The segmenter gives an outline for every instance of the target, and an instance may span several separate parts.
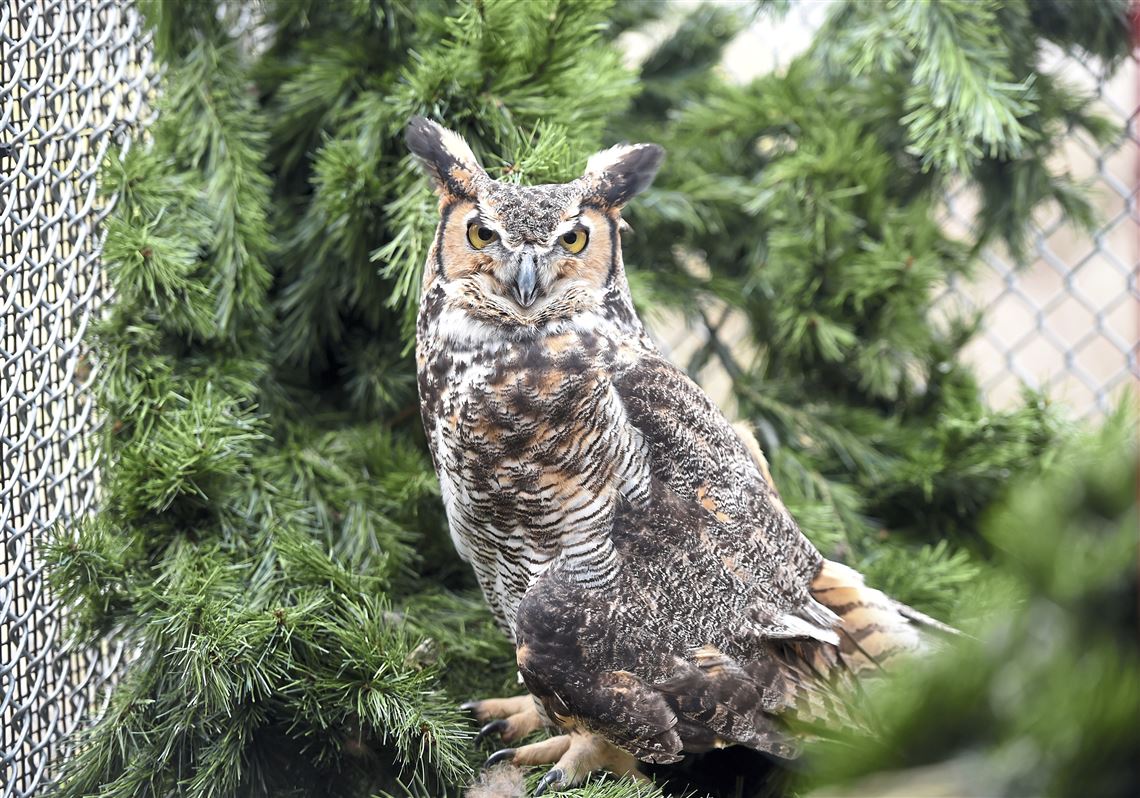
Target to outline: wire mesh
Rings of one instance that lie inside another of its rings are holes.
[[[68,524],[89,510],[97,492],[90,442],[97,423],[90,390],[92,371],[84,356],[83,339],[106,291],[99,265],[99,223],[111,208],[96,195],[97,171],[113,141],[123,143],[143,124],[153,77],[149,44],[133,4],[119,0],[0,0],[0,538],[0,729],[0,796],[31,796],[44,787],[62,739],[95,708],[101,686],[115,668],[121,652],[110,643],[101,650],[81,650],[66,644],[62,609],[52,597],[43,574],[42,549],[51,527]]]

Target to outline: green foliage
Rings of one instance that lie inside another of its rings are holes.
[[[908,148],[921,155],[925,166],[947,171],[966,171],[981,157],[1009,158],[1019,155],[1032,135],[1023,120],[1036,110],[1030,80],[1017,80],[1006,59],[1010,48],[1002,39],[1007,32],[1000,24],[1001,3],[993,2],[966,2],[950,0],[929,3],[916,0],[899,0],[876,9],[877,13],[863,16],[864,27],[851,37],[852,44],[861,39],[861,52],[854,58],[857,75],[874,68],[896,73],[904,62],[912,69],[912,84],[904,103]]]
[[[1059,134],[1069,128],[1084,129],[1093,140],[1104,140],[1114,132],[1089,110],[1093,97],[1064,84],[1058,76],[1043,66],[1048,41],[1103,59],[1110,69],[1130,52],[1126,2],[1119,0],[1077,4],[1018,0],[891,0],[874,4],[849,0],[838,5],[820,36],[816,54],[838,75],[854,74],[892,87],[902,102],[905,152],[938,174],[973,176],[981,192],[984,207],[977,217],[979,246],[1001,236],[1017,256],[1025,255],[1025,214],[1044,202],[1055,202],[1075,221],[1090,225],[1092,208],[1068,176],[1053,169],[1047,161],[1060,141]]]
[[[874,694],[881,733],[875,737],[848,741],[851,748],[821,752],[827,781],[844,782],[878,771],[893,771],[890,777],[848,788],[854,795],[893,788],[895,795],[915,791],[932,776],[951,794],[997,796],[1130,795],[1140,789],[1134,755],[1140,746],[1140,647],[1137,643],[1136,497],[1137,457],[1134,415],[1123,408],[1101,429],[1066,444],[1042,477],[1018,484],[1006,504],[988,516],[983,532],[996,551],[993,577],[1002,583],[986,592],[1003,598],[999,609],[991,608],[971,631],[974,636],[904,674]]]
[[[475,778],[471,723],[455,707],[463,699],[517,692],[512,647],[492,623],[467,567],[454,556],[418,418],[411,327],[436,201],[402,145],[404,123],[416,113],[436,117],[465,136],[494,177],[541,183],[574,178],[592,152],[620,138],[659,140],[671,153],[658,184],[631,208],[626,253],[638,303],[647,317],[672,306],[709,334],[687,369],[721,363],[730,375],[739,412],[756,430],[786,502],[822,550],[864,569],[871,582],[924,609],[969,618],[985,612],[964,599],[980,581],[999,586],[988,597],[1046,595],[1084,614],[1116,547],[1110,535],[1063,564],[1060,531],[1036,548],[1017,531],[1051,530],[1083,506],[1117,518],[1108,472],[1089,470],[1080,496],[1054,492],[1048,512],[1025,501],[981,535],[979,519],[1002,499],[1009,479],[1047,465],[1064,428],[1042,396],[1008,412],[990,412],[958,355],[975,321],[934,318],[932,299],[949,276],[967,276],[976,247],[998,235],[1017,247],[1025,219],[1048,199],[1078,219],[1088,215],[1081,193],[1045,165],[1065,124],[1106,132],[1082,98],[1037,68],[1045,39],[1117,59],[1127,49],[1120,2],[1106,0],[1085,16],[1058,2],[836,4],[826,34],[788,70],[739,87],[718,71],[721,51],[759,9],[701,5],[683,14],[662,4],[511,0],[269,0],[261,5],[269,37],[252,49],[233,2],[142,2],[165,73],[152,139],[106,160],[102,191],[120,199],[105,227],[104,262],[116,295],[94,336],[102,426],[100,512],[77,529],[61,530],[50,554],[53,584],[79,641],[121,640],[130,658],[102,716],[83,732],[56,785],[59,796],[457,795]],[[985,200],[976,240],[950,241],[936,223],[941,192],[951,179],[965,179]],[[614,38],[653,19],[677,24],[633,76]],[[659,789],[606,777],[568,794],[598,798],[650,798]],[[1000,673],[992,662],[945,696],[968,696]],[[726,309],[747,323],[745,340],[724,340]],[[1061,677],[1048,665],[1034,670],[1044,686]],[[1090,675],[1113,673],[1104,657],[1088,664]],[[724,794],[748,794],[736,773]],[[1065,787],[1061,763],[1048,784]],[[684,771],[667,789],[684,792]]]

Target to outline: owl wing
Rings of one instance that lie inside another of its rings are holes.
[[[661,486],[660,496],[673,498],[708,523],[689,536],[691,545],[704,551],[730,575],[736,592],[747,597],[754,630],[770,638],[805,637],[836,644],[838,617],[811,595],[811,586],[824,558],[805,537],[781,501],[756,446],[755,453],[699,386],[655,351],[628,346],[634,354],[625,356],[612,374],[612,384],[627,419],[646,448],[650,480]]]
[[[620,496],[613,511],[611,538],[621,566],[603,590],[556,562],[525,592],[516,621],[519,669],[529,689],[564,726],[578,726],[599,734],[645,761],[675,762],[681,754],[736,743],[784,757],[796,755],[796,744],[777,717],[789,713],[804,719],[851,719],[836,687],[864,665],[878,667],[870,647],[901,650],[907,621],[888,598],[863,586],[857,573],[825,561],[794,524],[746,443],[696,385],[653,351],[626,351],[610,375],[624,418],[648,457],[648,485],[640,487],[636,500]]]
[[[935,640],[960,635],[958,631],[865,585],[861,574],[846,566],[824,559],[800,529],[780,499],[761,449],[750,432],[739,430],[729,422],[698,385],[654,350],[644,351],[625,368],[614,371],[614,384],[630,424],[639,431],[649,449],[650,472],[683,504],[697,504],[716,521],[706,536],[698,536],[701,546],[712,549],[738,581],[737,588],[748,598],[754,622],[749,629],[768,638],[804,639],[829,645],[811,647],[809,669],[826,667],[830,645],[839,649],[846,670],[877,671],[894,656],[927,647]]]

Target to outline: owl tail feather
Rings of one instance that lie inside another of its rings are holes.
[[[879,590],[868,587],[859,573],[844,565],[825,559],[811,586],[812,597],[837,617],[834,627],[838,640],[837,645],[810,639],[786,645],[786,671],[791,679],[790,714],[798,724],[800,734],[806,739],[832,738],[834,732],[858,730],[874,734],[874,720],[863,700],[863,682],[890,671],[898,659],[923,654],[936,646],[936,635],[957,635],[956,630],[890,598]]]
[[[895,600],[876,589],[868,587],[859,573],[844,565],[825,559],[811,586],[812,596],[839,617],[839,652],[846,668],[857,675],[870,670],[888,669],[895,658],[924,652],[932,648],[933,640],[930,634],[957,635],[957,630]]]

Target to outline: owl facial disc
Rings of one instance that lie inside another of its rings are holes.
[[[424,291],[437,281],[474,322],[499,326],[508,334],[539,332],[571,319],[587,326],[613,292],[628,296],[620,248],[621,207],[651,184],[665,152],[654,144],[619,145],[591,156],[581,177],[563,184],[524,186],[494,180],[487,174],[461,136],[419,116],[408,123],[406,142],[429,176],[440,199],[440,219],[425,275]]]

